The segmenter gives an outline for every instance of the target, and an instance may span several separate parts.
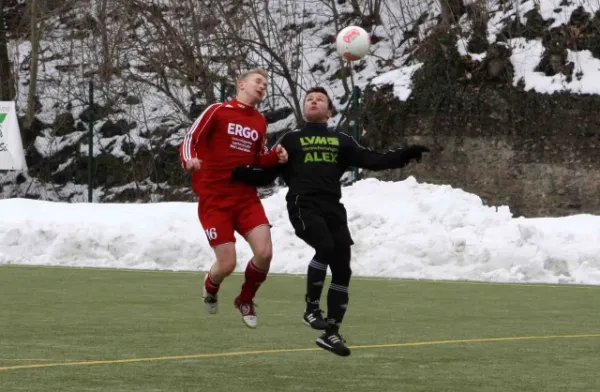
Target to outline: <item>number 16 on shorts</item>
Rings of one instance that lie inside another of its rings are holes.
[[[212,227],[214,228],[205,229],[205,232],[207,237],[209,241],[214,240],[216,240],[218,237],[216,230],[216,228]]]

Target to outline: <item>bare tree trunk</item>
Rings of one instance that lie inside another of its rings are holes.
[[[6,24],[4,12],[4,0],[0,0],[0,100],[6,101],[14,99],[14,91],[13,80],[11,75],[10,58],[9,58],[6,32],[5,28]]]
[[[441,21],[441,25],[447,28],[451,25],[457,22],[461,15],[461,11],[464,7],[463,0],[440,0],[441,10],[442,10]]]
[[[333,19],[336,33],[341,30],[339,23],[339,13],[336,6],[336,0],[330,0],[330,4],[324,3],[330,7],[332,11],[333,15]],[[348,85],[347,78],[341,79],[344,90],[346,96],[350,96],[350,89]],[[341,69],[345,66],[344,62],[342,58],[338,56],[338,62]]]
[[[194,0],[188,0],[188,5],[191,11],[191,20],[193,28],[192,30],[194,33],[192,34],[194,49],[190,52],[189,61],[193,64],[192,79],[201,81],[201,86],[204,92],[207,102],[215,102],[216,98],[212,86],[214,82],[207,72],[208,68],[203,57],[194,55],[194,53],[202,53],[201,49],[203,45],[201,41],[199,32],[202,31],[199,18],[201,13],[197,12],[203,8],[198,6]]]
[[[357,16],[361,16],[362,14],[361,10],[360,9],[360,5],[358,0],[351,0],[350,3],[352,7],[353,11]]]
[[[107,18],[107,0],[98,0],[95,4],[97,8],[95,11],[97,16],[99,29],[100,29],[101,61],[99,72],[100,81],[104,83],[109,83],[112,70],[111,61],[112,60],[109,47],[110,44],[108,35]]]
[[[30,78],[28,92],[27,106],[24,123],[24,128],[29,129],[33,121],[36,109],[37,80],[38,74],[38,68],[40,45],[40,32],[42,20],[38,2],[38,0],[31,0],[29,4],[30,24],[31,28],[30,35],[31,45],[30,68]]]
[[[369,0],[369,12],[372,23],[377,24],[382,24],[381,15],[381,9],[383,0]]]

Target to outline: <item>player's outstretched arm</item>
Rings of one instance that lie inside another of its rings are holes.
[[[235,167],[231,174],[231,182],[241,182],[251,186],[258,187],[267,186],[271,185],[282,172],[282,166],[279,165],[271,168],[260,168],[249,165]]]
[[[380,170],[401,168],[409,164],[412,159],[419,163],[422,158],[422,154],[431,151],[427,147],[420,145],[412,145],[407,147],[386,152],[380,152],[372,150],[361,145],[348,135],[344,148],[349,165],[351,166],[373,170]]]

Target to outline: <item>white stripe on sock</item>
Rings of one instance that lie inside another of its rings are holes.
[[[348,287],[335,284],[331,283],[329,288],[330,290],[334,290],[336,291],[348,293]]]
[[[322,270],[326,271],[327,269],[327,265],[325,264],[320,263],[317,261],[313,259],[309,264],[310,267],[320,270]]]

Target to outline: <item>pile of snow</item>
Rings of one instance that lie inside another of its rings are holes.
[[[513,218],[508,207],[485,207],[479,197],[451,187],[419,183],[411,177],[401,182],[384,182],[374,179],[362,180],[344,189],[343,201],[348,211],[349,224],[355,241],[352,266],[355,276],[365,276],[426,279],[587,284],[600,284],[600,217],[587,215],[538,219]],[[0,200],[0,264],[20,264],[168,270],[207,270],[213,261],[213,255],[198,221],[195,203],[114,204],[72,204],[16,199]],[[274,256],[271,273],[303,274],[314,252],[295,236],[288,220],[284,189],[263,201],[273,226]],[[239,271],[243,271],[251,255],[248,245],[238,236]]]

